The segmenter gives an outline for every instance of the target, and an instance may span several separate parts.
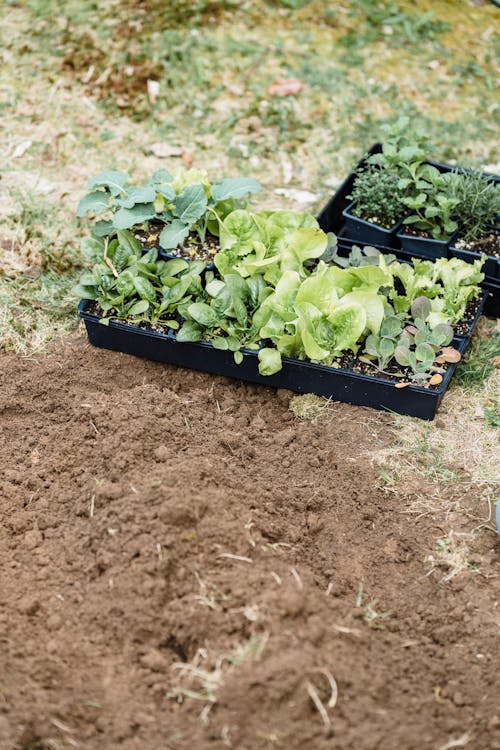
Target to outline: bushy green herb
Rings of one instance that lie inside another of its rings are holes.
[[[422,131],[411,128],[409,116],[402,116],[394,123],[383,128],[386,136],[380,153],[370,155],[367,159],[368,164],[377,166],[381,169],[396,172],[403,182],[399,182],[398,189],[407,192],[410,185],[418,180],[422,168],[428,166],[423,163],[428,159],[433,149],[429,142],[429,136]]]
[[[397,172],[390,169],[382,169],[371,166],[359,171],[356,176],[351,194],[347,197],[353,201],[352,213],[360,218],[388,229],[398,222],[403,215],[406,209],[401,199],[398,189],[399,178]]]
[[[500,185],[479,171],[471,171],[455,170],[446,176],[447,191],[452,199],[456,201],[455,212],[459,219],[464,231],[464,240],[468,243],[473,243],[485,237],[491,233],[491,228],[500,212]]]
[[[453,217],[457,212],[459,200],[450,195],[447,189],[447,184],[440,175],[431,182],[423,185],[424,180],[419,180],[419,187],[420,191],[417,195],[403,198],[403,203],[410,209],[415,212],[403,220],[404,225],[410,225],[439,241],[447,241],[458,228],[458,223]]]

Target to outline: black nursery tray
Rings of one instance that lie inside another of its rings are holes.
[[[350,203],[348,196],[352,192],[355,176],[353,171],[342,183],[337,191],[320,212],[317,218],[320,226],[325,232],[332,232],[336,234],[339,240],[348,243],[360,245],[371,245],[372,243],[368,241],[363,242],[358,236],[354,236],[343,213]],[[500,283],[500,258],[489,257],[483,269],[487,282]],[[473,262],[479,255],[475,253],[461,251],[453,247],[451,240],[442,257],[459,257],[469,262]],[[373,245],[384,251],[393,253],[397,250],[405,253],[396,234],[387,244],[377,244]],[[448,172],[453,170],[454,166],[431,161],[428,163],[434,166],[442,172]],[[429,260],[430,255],[424,252],[420,253],[414,249],[411,253],[406,253],[406,258],[417,257]],[[382,151],[382,143],[376,143],[367,152],[368,156]],[[365,155],[357,164],[357,169],[365,164]],[[500,176],[490,174],[489,176],[496,182],[500,182]],[[500,298],[497,303],[500,305]]]
[[[209,342],[189,343],[178,342],[174,333],[162,333],[141,328],[118,321],[110,321],[109,325],[100,324],[98,316],[89,311],[89,301],[83,299],[78,306],[80,317],[84,320],[90,343],[95,346],[171,364],[256,383],[269,387],[282,388],[301,393],[312,393],[339,401],[385,410],[429,420],[433,419],[457,365],[449,365],[439,386],[428,389],[413,385],[398,389],[393,381],[344,369],[291,359],[283,358],[283,369],[273,376],[262,376],[258,370],[258,352],[244,349],[242,364],[235,364],[232,352],[215,349]],[[465,351],[470,338],[456,338],[452,344],[460,351]]]

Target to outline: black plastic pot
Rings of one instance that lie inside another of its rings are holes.
[[[343,210],[342,214],[345,220],[344,232],[344,236],[351,240],[365,245],[382,244],[388,247],[398,247],[399,243],[396,234],[401,226],[402,220],[387,229],[368,221],[362,219],[352,214],[353,202],[348,207]]]
[[[455,369],[455,364],[450,364],[440,385],[432,389],[412,385],[401,389],[395,387],[395,382],[378,377],[365,375],[345,369],[338,369],[308,362],[284,358],[282,371],[272,376],[262,376],[258,370],[258,352],[251,350],[243,350],[243,363],[237,366],[231,352],[215,349],[209,342],[179,343],[172,333],[165,334],[136,327],[122,322],[112,321],[107,325],[102,325],[96,315],[88,312],[89,302],[83,299],[79,305],[79,314],[85,323],[90,343],[95,346],[167,363],[261,384],[269,387],[282,388],[301,393],[313,393],[340,401],[395,412],[428,420],[433,419]],[[463,352],[467,345],[465,340],[455,339],[454,346]]]
[[[455,235],[447,240],[441,241],[431,238],[420,237],[407,234],[402,230],[396,234],[402,248],[406,252],[411,253],[413,257],[420,258],[430,259],[434,260],[443,257],[448,258],[448,249]]]
[[[482,285],[488,295],[485,302],[484,314],[496,318],[500,318],[500,280],[496,283],[487,281]]]

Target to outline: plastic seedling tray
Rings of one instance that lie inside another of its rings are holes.
[[[282,388],[301,393],[312,393],[339,401],[390,411],[427,420],[433,419],[457,365],[449,365],[439,386],[429,389],[413,385],[397,389],[394,381],[371,375],[366,375],[347,369],[335,368],[303,361],[283,358],[283,370],[272,376],[262,376],[258,370],[258,351],[244,349],[242,364],[236,365],[231,352],[215,349],[209,342],[183,343],[177,341],[174,333],[162,333],[111,320],[109,325],[100,324],[98,316],[89,311],[89,302],[83,299],[79,305],[79,314],[85,323],[90,343],[95,346],[171,364],[256,383],[269,387]],[[455,339],[453,345],[463,353],[469,341],[462,339]]]
[[[355,172],[347,176],[336,192],[320,212],[317,218],[321,228],[325,231],[335,233],[340,240],[356,244],[369,244],[393,253],[395,249],[402,249],[400,239],[402,232],[398,233],[395,238],[391,238],[390,242],[379,240],[365,241],[353,235],[352,225],[347,222],[343,212],[349,207],[350,200],[347,196],[351,193],[354,184]],[[455,236],[446,244],[446,248],[437,250],[440,254],[436,256],[436,251],[429,250],[429,243],[434,244],[435,240],[426,240],[407,236],[406,242],[418,240],[420,247],[413,245],[411,250],[405,250],[408,258],[415,257],[425,259],[458,255],[450,246],[454,242]],[[500,259],[492,259],[486,262],[485,269],[486,281],[497,282],[500,278]],[[448,172],[454,170],[453,166],[437,162],[428,162],[442,172]],[[383,144],[377,143],[371,146],[367,153],[369,155],[381,152]],[[485,173],[496,182],[500,182],[500,176]],[[358,163],[356,169],[365,164],[365,156]],[[477,256],[469,258],[464,255],[463,259],[473,261]]]

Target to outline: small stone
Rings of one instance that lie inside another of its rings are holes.
[[[289,390],[281,388],[277,390],[277,398],[281,401],[287,403],[288,403],[293,394]]]
[[[43,537],[41,533],[38,529],[34,529],[27,532],[24,536],[24,543],[28,550],[32,550],[38,547],[43,541]]]
[[[152,649],[141,657],[140,660],[141,664],[148,669],[156,672],[160,672],[166,670],[168,666],[166,658],[156,649]]]
[[[46,642],[45,649],[48,654],[55,654],[58,650],[58,643],[56,640],[52,639]]]
[[[458,691],[456,691],[453,695],[452,699],[454,704],[459,707],[464,706],[466,703],[466,699],[465,701],[463,694]]]
[[[62,625],[62,618],[58,613],[53,613],[47,618],[46,622],[46,626],[48,630],[58,630]]]
[[[164,445],[159,445],[154,451],[154,455],[156,460],[160,462],[165,462],[169,458],[170,452],[168,448]]]
[[[256,415],[252,420],[250,424],[251,426],[252,427],[258,430],[262,430],[265,428],[266,424],[264,419],[259,415]]]
[[[491,730],[495,730],[500,728],[500,715],[496,714],[489,719],[488,724],[488,729]]]
[[[39,515],[37,522],[38,524],[38,528],[42,530],[53,527],[57,526],[58,521],[55,515],[49,514],[43,514]]]
[[[33,615],[37,612],[40,607],[40,603],[38,599],[34,598],[31,596],[25,596],[19,601],[18,608],[21,613],[29,616]]]

